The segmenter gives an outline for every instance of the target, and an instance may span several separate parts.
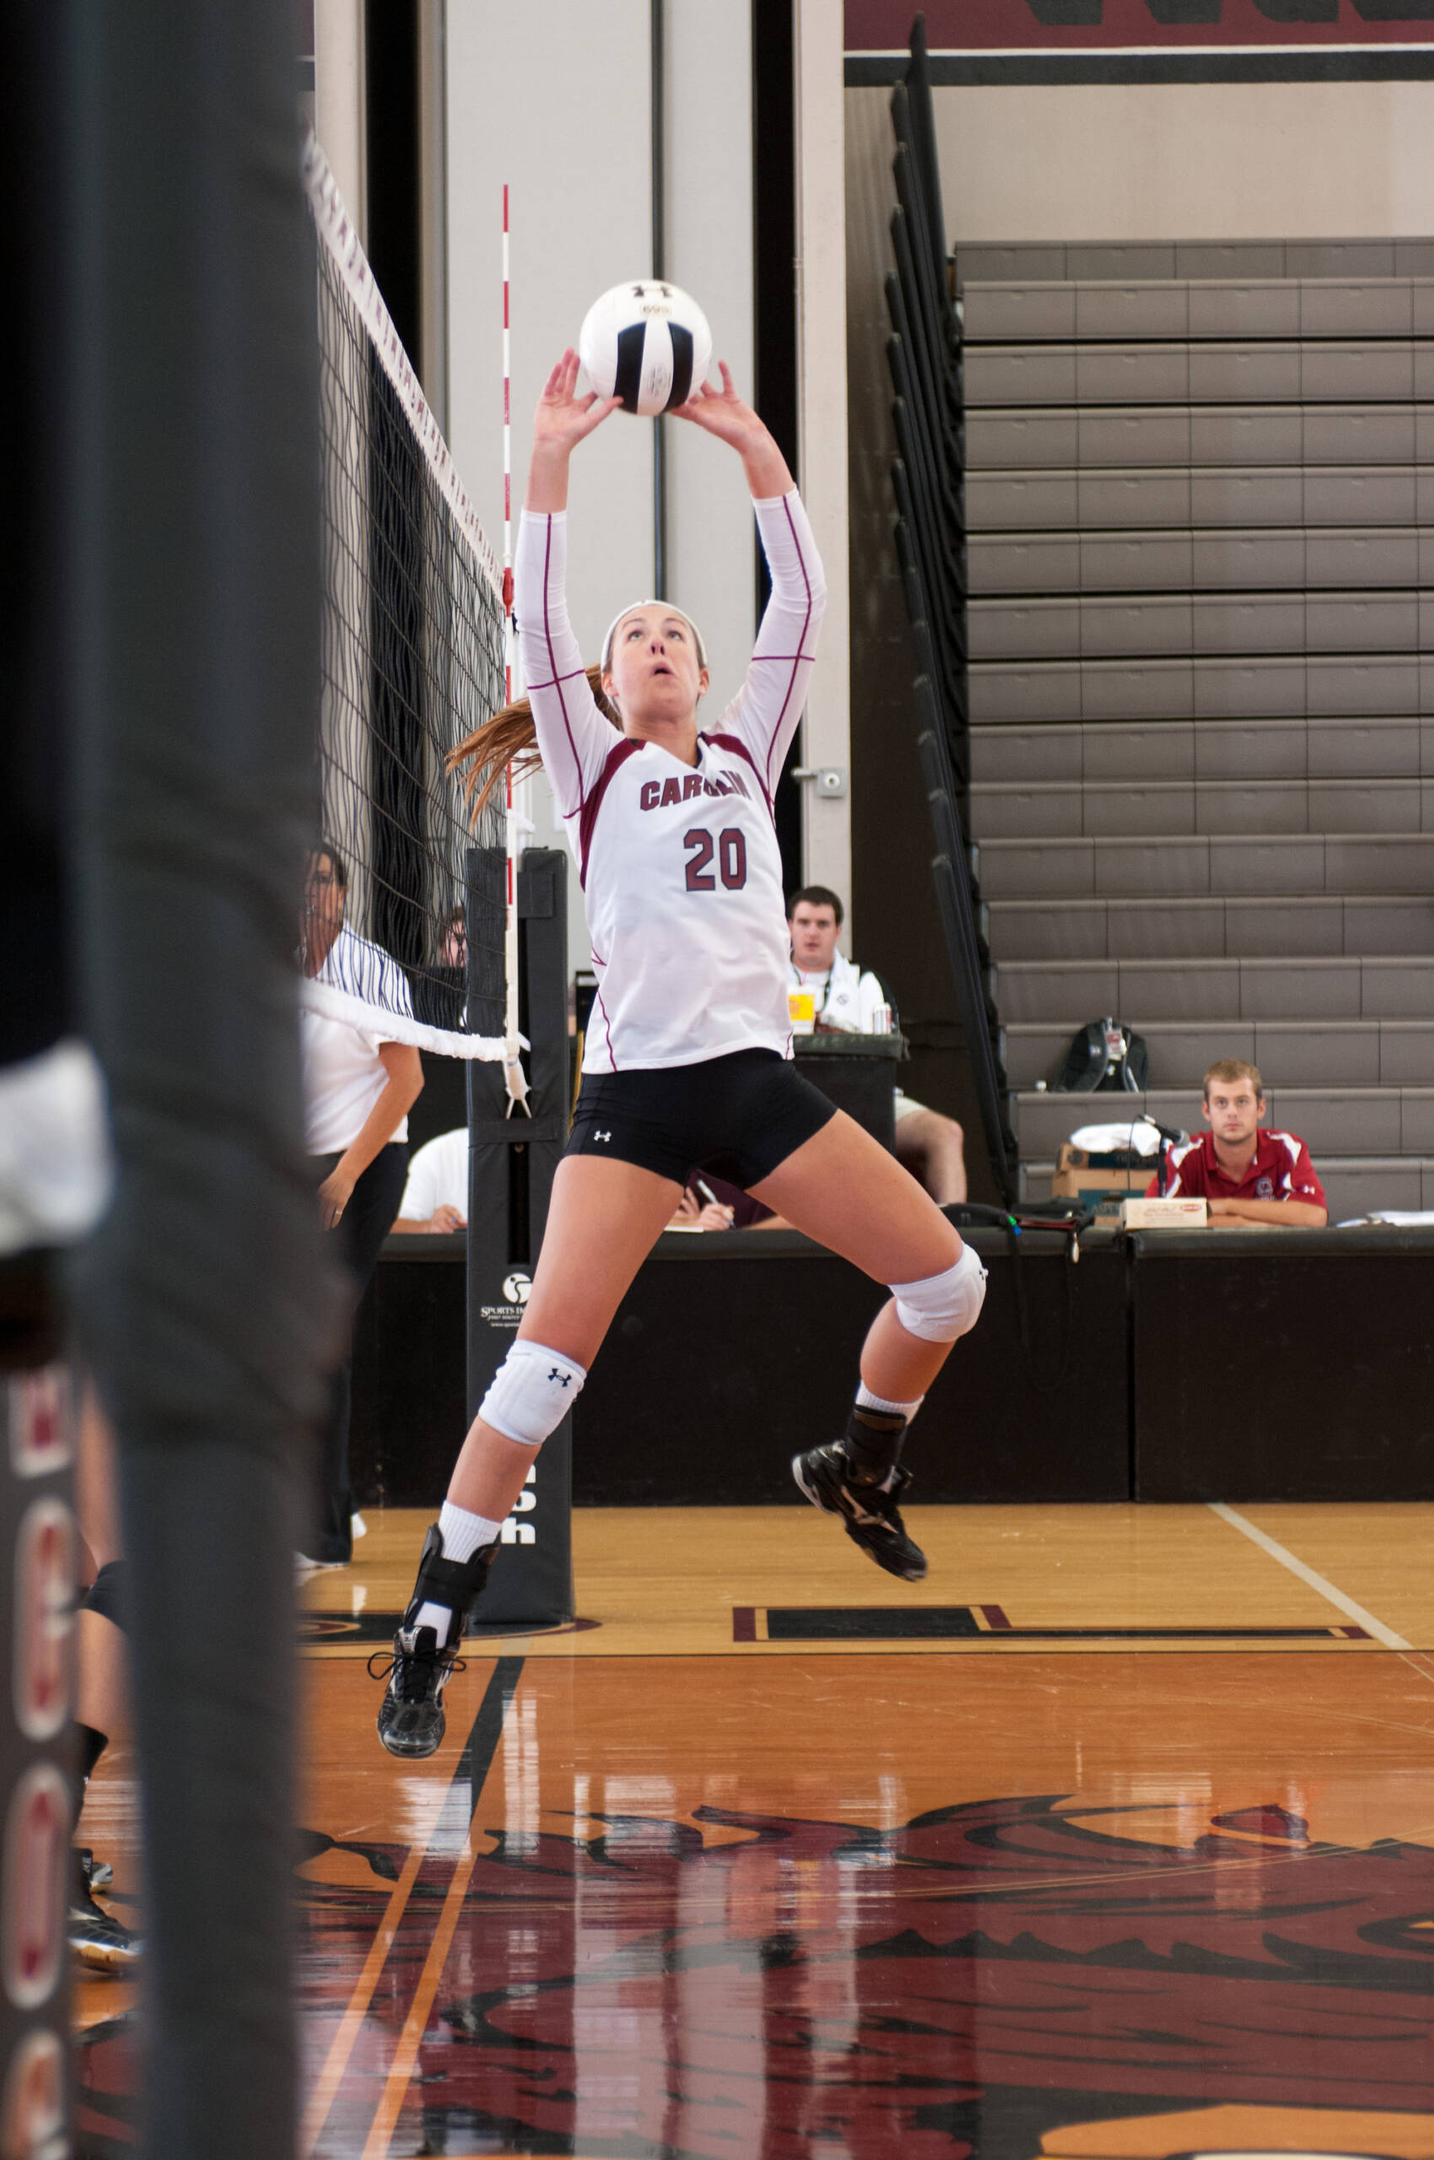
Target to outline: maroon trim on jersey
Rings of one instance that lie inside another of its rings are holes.
[[[770,815],[774,815],[771,793],[761,770],[748,747],[740,738],[725,734],[704,735],[698,738],[713,747],[736,753],[746,761],[754,772]]]
[[[573,735],[562,685],[563,679],[558,674],[550,624],[549,593],[553,517],[548,514],[546,524],[543,587],[543,634],[548,649],[552,687],[556,690],[577,778],[580,809],[584,802],[582,767]]]
[[[625,737],[615,745],[605,761],[602,772],[592,792],[582,803],[579,830],[580,858],[580,884],[585,888],[589,854],[597,815],[611,780],[624,762],[643,748],[642,742]]]
[[[608,1053],[614,1071],[618,1070],[612,1042],[610,1019],[603,1000],[601,985],[596,990],[595,1001],[601,1013],[606,1034]]]
[[[601,1015],[607,1038],[608,1051],[614,1071],[618,1070],[612,1044],[610,1019],[603,1001],[601,983],[597,982],[595,993],[595,1004]],[[607,964],[605,957],[598,953],[595,946],[591,947],[595,968],[605,968]]]

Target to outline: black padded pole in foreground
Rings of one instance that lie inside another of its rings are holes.
[[[334,1319],[302,1144],[294,955],[304,848],[312,828],[319,622],[317,383],[314,273],[299,182],[292,0],[142,0],[120,7],[74,0],[65,87],[76,235],[69,290],[70,483],[80,825],[73,867],[81,889],[86,1021],[109,1076],[120,1167],[118,1198],[79,1278],[84,1336],[119,1443],[135,1720],[143,1785],[146,2072],[144,2151],[153,2160],[280,2160],[295,2149],[296,2065],[290,1938],[295,1672],[292,1553]]]
[[[57,1251],[33,1245],[0,1253],[0,1669],[10,1679],[0,1711],[0,1816],[6,1825],[0,1881],[0,2149],[20,2154],[68,2150],[69,1960],[66,1925],[74,1780],[71,1630],[75,1560],[71,1488],[74,1424]],[[0,345],[0,380],[10,421],[0,432],[0,501],[17,540],[0,583],[0,650],[5,656],[4,712],[0,724],[0,948],[5,952],[5,991],[0,1003],[0,1071],[13,1083],[15,1067],[51,1051],[74,1026],[62,840],[66,786],[55,660],[63,645],[56,610],[56,273],[63,239],[53,110],[58,43],[51,11],[34,3],[6,15],[6,65],[0,76],[0,287],[7,296],[7,331]]]
[[[516,1334],[545,1228],[552,1181],[569,1128],[566,941],[566,857],[561,851],[529,849],[521,857],[519,882],[521,1024],[533,1047],[528,1059],[531,1117],[506,1117],[501,1066],[476,1061],[469,1064],[468,1409],[472,1418]],[[504,1525],[503,1546],[475,1618],[479,1628],[561,1625],[574,1615],[571,1552],[571,1417],[543,1445],[517,1509]],[[503,861],[488,850],[468,851],[469,911],[479,904]]]

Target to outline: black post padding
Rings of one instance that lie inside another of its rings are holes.
[[[62,400],[56,358],[62,280],[64,156],[56,121],[64,10],[31,4],[6,12],[6,65],[0,77],[0,276],[8,300],[0,363],[8,420],[0,436],[0,498],[18,542],[0,579],[0,644],[6,672],[4,717],[0,724],[0,941],[5,952],[5,994],[0,1003],[0,1067],[41,1056],[76,1027],[63,847],[69,777],[59,703],[66,630],[58,604],[62,469],[58,448]],[[76,1425],[64,1355],[65,1325],[57,1254],[34,1246],[0,1256],[0,1549],[7,1567],[0,1602],[0,1670],[10,1677],[0,1715],[0,1806],[7,1850],[0,1880],[0,1942],[4,1947],[0,2010],[0,2142],[16,2152],[70,2151],[70,1966],[65,1925],[75,1793],[71,1639],[66,1620],[73,1600],[76,1530],[70,1503]]]
[[[6,11],[6,64],[0,76],[0,275],[7,298],[7,330],[0,348],[0,370],[10,421],[0,432],[0,494],[11,529],[22,538],[0,579],[0,650],[5,656],[5,715],[0,730],[0,936],[5,954],[5,995],[0,1001],[0,1066],[42,1054],[75,1027],[72,977],[67,963],[67,890],[62,845],[69,782],[58,706],[65,633],[56,608],[60,498],[56,451],[60,389],[54,364],[64,223],[62,204],[63,163],[54,123],[62,9],[25,5]]]
[[[469,1065],[468,1411],[473,1416],[516,1335],[543,1235],[554,1176],[569,1123],[566,935],[566,856],[559,850],[528,849],[519,867],[520,1010],[532,1048],[526,1059],[531,1117],[505,1115],[506,1094],[499,1065],[474,1062]],[[503,1544],[477,1615],[477,1629],[563,1625],[574,1616],[571,1550],[571,1418],[566,1418],[540,1449],[530,1483],[504,1529]],[[470,894],[483,875],[483,850],[468,851]]]
[[[535,1263],[545,1228],[554,1175],[566,1142],[569,1126],[569,1048],[566,949],[566,882],[568,859],[561,850],[526,850],[521,860],[518,891],[526,1029],[532,1044],[530,1064],[534,1100],[529,1155],[530,1253]]]
[[[314,256],[300,183],[292,0],[155,0],[134,9],[82,0],[69,12],[65,128],[75,234],[61,372],[69,387],[73,559],[69,600],[77,711],[79,818],[71,873],[80,889],[86,1022],[108,1074],[119,1163],[118,1197],[79,1274],[84,1345],[118,1441],[135,1727],[144,1793],[147,2160],[282,2160],[296,2145],[297,2062],[290,1927],[296,1685],[293,1554],[342,1306],[322,1249],[303,1140],[294,950],[311,813],[319,688],[320,483]]]

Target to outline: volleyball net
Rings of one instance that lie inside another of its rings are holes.
[[[304,158],[305,185],[317,235],[323,516],[322,698],[317,753],[319,846],[309,869],[300,942],[306,1006],[438,1055],[513,1061],[517,1051],[517,993],[505,957],[515,884],[509,861],[512,822],[496,804],[472,823],[458,778],[445,768],[449,751],[505,702],[503,577],[380,293],[319,144],[310,136]]]

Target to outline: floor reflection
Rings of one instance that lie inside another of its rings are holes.
[[[462,1970],[484,1978],[465,1992],[453,1965],[421,2054],[425,2150],[762,2156],[1031,2155],[1059,2124],[1223,2103],[1421,2112],[1434,2105],[1428,2014],[1434,1982],[1434,1849],[1392,1842],[1362,1851],[1320,1844],[1280,1802],[1213,1818],[1186,1841],[1126,1836],[1121,1817],[1024,1797],[934,1808],[893,1829],[697,1808],[690,1820],[600,1816],[587,1836],[503,1838],[475,1864],[460,1930]],[[709,1847],[708,1824],[741,1836]]]

